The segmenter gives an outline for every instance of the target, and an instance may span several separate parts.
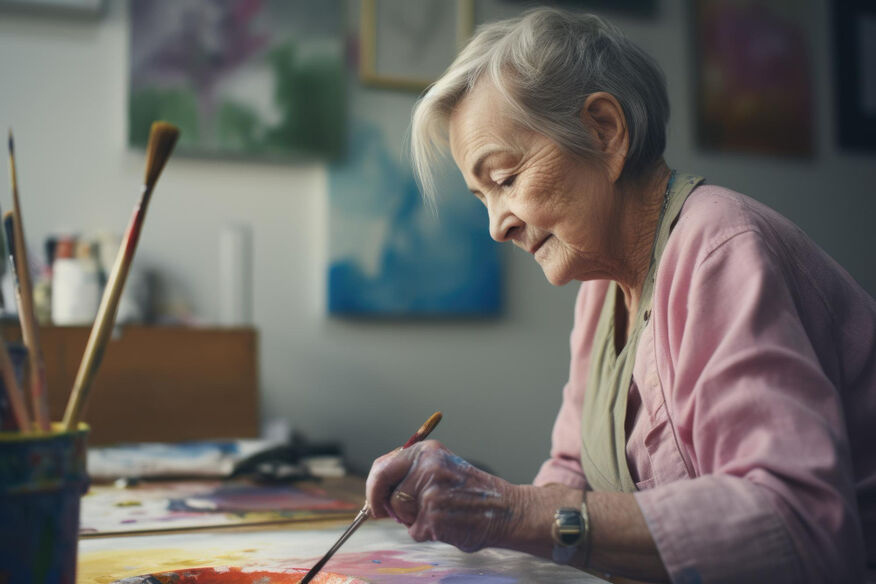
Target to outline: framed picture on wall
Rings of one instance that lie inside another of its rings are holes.
[[[105,8],[105,0],[0,0],[0,11],[4,10],[53,15],[58,15],[82,18],[96,18],[103,15]]]
[[[847,149],[866,150],[876,150],[876,4],[871,0],[837,0],[834,5],[834,26],[837,102],[838,136],[840,146]]]
[[[346,79],[342,0],[321,0],[318,11],[310,0],[285,0],[281,2],[252,2],[248,0],[176,0],[169,2],[130,0],[129,144],[138,148],[146,145],[151,122],[159,118],[174,123],[182,130],[177,150],[187,155],[282,161],[303,158],[331,159],[341,154],[346,130]]]
[[[359,77],[364,84],[381,87],[421,91],[441,75],[474,31],[474,0],[361,0],[360,33],[360,54]]]
[[[703,150],[783,156],[810,157],[814,152],[814,113],[809,40],[812,10],[803,10],[793,2],[777,2],[770,0],[693,0],[695,50],[696,123],[697,143]]]

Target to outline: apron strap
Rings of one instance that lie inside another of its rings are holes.
[[[627,399],[632,380],[639,338],[647,323],[643,315],[650,310],[657,269],[672,228],[688,196],[705,179],[687,174],[677,174],[673,171],[668,188],[667,198],[655,238],[652,261],[643,285],[642,295],[631,332],[624,348],[617,354],[615,346],[615,319],[619,290],[615,281],[609,286],[597,326],[590,358],[590,367],[583,401],[581,429],[582,433],[581,464],[589,485],[595,490],[633,492],[637,489],[629,471],[626,455],[626,433]]]

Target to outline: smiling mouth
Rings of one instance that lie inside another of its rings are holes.
[[[530,252],[533,256],[544,244],[544,243],[553,236],[549,236],[542,240],[533,247],[530,251]]]

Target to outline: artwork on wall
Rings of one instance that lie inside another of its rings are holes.
[[[159,118],[174,123],[182,129],[178,152],[200,155],[267,158],[334,157],[342,150],[345,131],[344,3],[340,0],[321,0],[316,7],[306,0],[234,0],[154,2],[150,0],[133,0],[130,5],[131,44],[130,53],[129,144],[145,147],[151,122]]]
[[[400,161],[398,151],[392,148],[388,133],[375,124],[357,120],[351,130],[349,153],[345,161],[331,166],[329,174],[330,206],[328,298],[329,313],[339,315],[362,316],[484,316],[498,314],[501,306],[499,252],[488,234],[488,221],[485,210],[468,192],[460,177],[446,176],[442,182],[442,197],[437,215],[424,204],[409,165]],[[396,114],[405,117],[409,108]]]
[[[543,0],[537,3],[541,5],[555,6],[559,8],[589,12],[595,12],[611,14],[615,13],[632,16],[646,18],[653,17],[657,10],[658,0]],[[505,2],[532,5],[531,0],[502,0]]]
[[[105,9],[105,0],[0,0],[0,10],[20,11],[37,14],[60,15],[81,18],[96,18],[102,15]]]
[[[359,77],[365,84],[399,89],[422,90],[441,75],[464,43],[472,34],[474,26],[474,0],[369,0],[361,0]]]
[[[694,0],[697,121],[697,141],[703,149],[787,156],[811,156],[813,152],[813,98],[807,27],[809,11],[799,9],[799,3],[794,0]]]
[[[834,25],[838,126],[839,145],[844,148],[863,150],[876,150],[876,4],[871,0],[837,0],[834,4]]]
[[[501,307],[500,261],[497,245],[489,237],[487,212],[468,190],[458,170],[449,166],[438,172],[439,201],[437,213],[424,204],[406,152],[407,131],[416,96],[408,91],[393,91],[353,82],[350,91],[350,122],[346,155],[329,166],[329,260],[327,289],[329,314],[358,317],[474,317],[499,315]],[[440,1],[449,15],[459,9],[459,4]],[[404,50],[410,41],[403,38],[398,50]],[[354,79],[358,70],[353,62],[350,74]],[[358,5],[367,12],[369,1]]]

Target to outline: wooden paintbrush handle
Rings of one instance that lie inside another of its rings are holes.
[[[114,326],[118,305],[130,267],[139,237],[149,200],[149,193],[145,188],[140,203],[135,209],[117,254],[115,262],[108,279],[74,384],[63,419],[63,427],[70,432],[75,429],[81,419],[88,394],[102,360],[105,349]]]
[[[13,139],[11,129],[9,135],[9,155],[10,177],[12,185],[13,213],[13,230],[12,239],[14,243],[15,265],[17,280],[17,296],[23,341],[27,348],[30,368],[30,387],[34,411],[34,416],[38,429],[49,432],[51,427],[48,406],[46,372],[39,337],[39,331],[35,316],[33,301],[33,294],[22,214],[18,191]]]

